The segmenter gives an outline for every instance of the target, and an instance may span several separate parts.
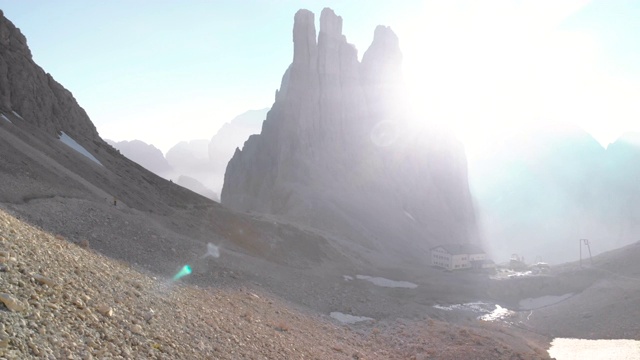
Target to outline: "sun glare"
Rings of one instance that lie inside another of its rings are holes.
[[[433,125],[450,129],[464,142],[468,157],[482,156],[507,137],[537,123],[569,122],[583,127],[601,141],[603,136],[593,124],[599,123],[610,109],[609,103],[634,114],[638,114],[637,106],[628,99],[637,94],[637,89],[629,89],[597,71],[600,53],[597,42],[587,34],[565,30],[559,27],[562,21],[585,5],[585,1],[552,2],[548,1],[502,2],[446,2],[426,1],[422,12],[400,26],[398,31],[404,56],[403,70],[408,93],[408,100],[413,110],[415,126]]]

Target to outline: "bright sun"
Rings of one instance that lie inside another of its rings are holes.
[[[586,34],[562,30],[558,26],[567,17],[585,5],[585,0],[557,2],[546,1],[512,2],[425,1],[424,11],[397,29],[404,56],[404,75],[409,101],[414,107],[416,127],[428,123],[451,129],[465,145],[469,157],[482,156],[503,139],[534,124],[565,122],[573,123],[592,133],[602,143],[615,136],[608,122],[609,134],[602,126],[603,117],[613,108],[624,120],[629,112],[638,118],[640,111],[632,100],[639,92],[598,71],[599,51],[597,43]]]

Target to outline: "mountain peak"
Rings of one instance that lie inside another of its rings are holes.
[[[374,81],[387,81],[391,80],[395,82],[401,79],[400,70],[402,62],[402,55],[399,44],[399,40],[396,34],[392,31],[390,27],[380,25],[375,28],[374,37],[372,43],[363,56],[362,61],[363,67],[365,68],[366,76]]]
[[[0,9],[0,45],[8,49],[24,56],[29,59],[33,58],[31,52],[27,44],[26,38],[14,24],[6,18]]]
[[[275,101],[265,120],[261,134],[250,137],[242,150],[237,150],[227,167],[221,197],[222,203],[236,210],[270,213],[305,223],[322,230],[339,234],[353,245],[412,256],[436,243],[466,242],[474,232],[475,221],[466,176],[466,162],[462,149],[447,145],[455,142],[412,136],[405,131],[406,117],[399,109],[398,87],[401,83],[401,56],[398,38],[389,27],[380,26],[376,29],[373,42],[359,63],[355,47],[347,42],[342,32],[342,18],[326,7],[322,12],[317,43],[312,12],[300,10],[294,17],[294,54],[292,63],[286,71]],[[381,147],[373,140],[381,130],[389,129],[392,134],[386,137],[385,145],[399,145]]]
[[[294,21],[293,35],[294,49],[294,58],[293,63],[311,67],[316,64],[311,62],[316,59],[317,50],[315,20],[314,14],[311,11],[302,9],[295,14]]]
[[[320,32],[329,35],[327,36],[342,37],[342,24],[343,22],[342,17],[336,15],[332,9],[328,8],[324,8],[321,13],[320,22]]]

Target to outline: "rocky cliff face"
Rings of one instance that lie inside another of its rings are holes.
[[[0,110],[7,112],[14,111],[50,134],[56,135],[62,130],[76,139],[83,138],[94,140],[99,138],[97,131],[85,112],[77,103],[72,94],[56,81],[33,61],[31,53],[26,43],[26,39],[14,25],[4,17],[0,10],[0,76]]]
[[[262,212],[284,216],[333,233],[351,245],[374,249],[378,253],[399,253],[425,257],[427,248],[438,243],[475,241],[475,219],[468,187],[464,151],[458,142],[446,134],[427,130],[415,131],[410,128],[411,119],[401,101],[401,55],[398,38],[389,28],[380,26],[375,30],[374,41],[359,62],[355,47],[347,42],[342,32],[342,19],[329,9],[323,9],[320,19],[320,29],[317,38],[313,13],[303,9],[295,14],[293,36],[294,49],[293,61],[285,73],[272,108],[268,114],[260,135],[251,136],[242,150],[237,149],[227,168],[221,198],[223,204],[237,210]]]
[[[33,199],[58,197],[99,201],[116,197],[120,203],[136,209],[164,214],[171,213],[176,206],[184,207],[194,204],[210,204],[206,199],[156,176],[123,156],[101,138],[86,113],[78,104],[71,93],[56,81],[34,62],[25,38],[18,29],[0,11],[0,138],[0,183],[5,184],[0,189],[0,198],[3,202],[18,203]],[[73,147],[64,140],[73,140]]]

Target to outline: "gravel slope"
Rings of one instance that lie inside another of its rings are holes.
[[[549,287],[566,288],[559,293],[573,292],[575,295],[558,304],[533,311],[525,322],[528,327],[547,334],[553,337],[587,339],[629,339],[640,340],[640,326],[637,321],[640,317],[640,264],[637,259],[640,258],[640,242],[593,257],[593,261],[585,262],[581,268],[578,262],[562,265],[556,270]],[[571,289],[569,285],[578,285],[577,289]]]
[[[43,232],[0,210],[0,304],[0,356],[9,359],[41,358],[60,359],[132,358],[173,359],[416,359],[528,359],[545,358],[546,352],[497,325],[472,324],[471,328],[451,325],[433,320],[384,322],[352,327],[340,326],[324,316],[300,309],[264,291],[232,286],[202,288],[148,275],[135,270],[127,263],[107,258],[90,249],[88,243],[72,244],[62,237]]]

